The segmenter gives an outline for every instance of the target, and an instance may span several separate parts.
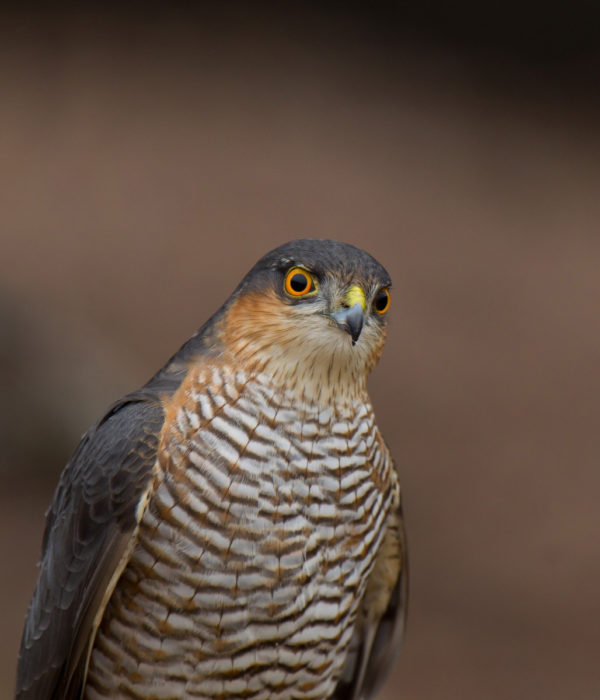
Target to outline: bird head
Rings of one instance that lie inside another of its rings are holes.
[[[374,258],[359,248],[343,243],[327,240],[304,239],[290,242],[268,253],[247,274],[226,304],[218,324],[218,333],[221,347],[255,371],[263,371],[289,388],[296,388],[306,395],[327,398],[333,392],[337,397],[350,396],[365,389],[367,375],[379,358],[384,342],[391,281],[387,272]]]

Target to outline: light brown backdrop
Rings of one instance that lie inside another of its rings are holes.
[[[411,605],[406,645],[383,697],[412,699],[600,698],[599,433],[598,428],[600,141],[598,113],[584,96],[540,87],[534,76],[497,81],[459,54],[420,44],[381,43],[359,23],[339,24],[312,16],[303,23],[217,15],[179,19],[175,13],[164,17],[73,16],[54,22],[13,19],[0,46],[0,360],[1,555],[0,696],[11,695],[21,627],[35,576],[45,509],[58,474],[79,436],[112,399],[144,382],[223,301],[249,266],[268,249],[297,236],[331,237],[365,247],[388,267],[394,281],[389,337],[384,357],[370,381],[375,408],[402,475],[411,557]]]

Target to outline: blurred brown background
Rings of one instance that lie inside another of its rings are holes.
[[[228,4],[185,11],[178,5],[54,14],[12,11],[0,29],[0,404],[1,548],[0,697],[11,697],[22,622],[36,574],[45,509],[61,468],[84,430],[113,399],[144,382],[226,297],[256,258],[283,241],[302,236],[338,238],[366,248],[386,265],[395,280],[388,347],[370,382],[375,407],[402,474],[411,551],[411,607],[407,640],[385,698],[600,698],[599,432],[598,425],[600,326],[600,142],[597,17],[591,3],[576,2],[559,10],[509,2],[497,17],[462,2],[421,7],[391,3],[251,6]]]

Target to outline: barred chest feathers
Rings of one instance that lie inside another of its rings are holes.
[[[378,431],[368,399],[334,401],[326,408],[272,386],[266,374],[250,376],[224,368],[206,366],[191,371],[169,408],[157,460],[152,495],[140,525],[138,544],[108,604],[92,653],[86,692],[89,700],[104,697],[134,697],[133,687],[154,697],[253,698],[325,698],[333,692],[340,673],[366,583],[383,536],[387,518],[399,488],[389,455]]]

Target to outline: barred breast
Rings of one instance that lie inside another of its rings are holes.
[[[273,388],[266,376],[251,377],[225,368],[193,370],[176,397],[167,418],[156,467],[153,494],[141,522],[137,546],[107,606],[91,656],[86,696],[90,700],[101,698],[326,698],[333,693],[352,634],[356,614],[385,529],[397,478],[368,403],[335,405],[324,409]]]

